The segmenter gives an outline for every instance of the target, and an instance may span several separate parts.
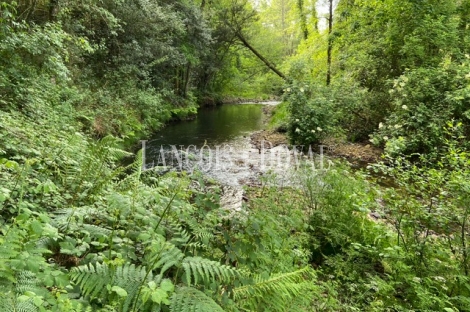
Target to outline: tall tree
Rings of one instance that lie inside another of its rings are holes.
[[[304,0],[297,0],[297,6],[299,13],[300,26],[301,28],[304,40],[307,40],[309,35],[308,25],[307,24],[307,18],[304,6]]]
[[[331,65],[332,61],[333,39],[332,35],[333,29],[333,0],[328,0],[328,19],[327,17],[328,25],[328,33],[327,54],[327,68],[326,85],[329,86],[331,82]]]

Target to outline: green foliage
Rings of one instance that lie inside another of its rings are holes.
[[[117,147],[120,141],[111,137],[106,137],[98,141],[91,141],[79,133],[71,133],[73,126],[54,129],[50,124],[58,121],[52,113],[42,120],[32,120],[24,116],[1,113],[2,125],[0,136],[4,145],[2,152],[2,182],[1,195],[3,234],[0,244],[0,274],[3,280],[1,304],[8,310],[21,309],[63,311],[79,311],[90,309],[96,311],[205,310],[237,307],[233,297],[233,289],[255,283],[250,275],[225,259],[224,235],[235,236],[235,229],[225,229],[222,225],[226,213],[217,205],[218,195],[207,191],[206,182],[202,177],[195,175],[198,188],[187,189],[192,182],[188,177],[171,175],[160,177],[149,171],[142,172],[140,159],[126,167],[116,164],[127,154]],[[288,264],[290,257],[273,274],[287,274],[285,278],[276,279],[278,289],[288,289],[289,298],[294,299],[302,295],[288,273],[296,269]],[[48,130],[47,138],[38,134],[38,129]],[[248,261],[242,267],[257,267]],[[261,287],[256,293],[260,297],[264,291]],[[305,283],[308,275],[297,273],[303,276]]]
[[[220,312],[224,311],[217,303],[202,292],[196,289],[189,287],[181,287],[175,293],[172,297],[172,302],[170,307],[170,311],[175,312],[201,312],[205,311],[212,312]]]
[[[332,42],[332,83],[328,91],[317,91],[309,96],[311,102],[318,101],[313,113],[306,111],[307,122],[301,119],[302,114],[293,110],[290,134],[294,142],[305,144],[322,141],[321,136],[311,134],[321,119],[328,123],[332,120],[341,133],[353,141],[365,141],[373,134],[373,143],[381,146],[390,145],[390,149],[400,149],[409,154],[415,152],[435,153],[435,149],[442,145],[442,139],[446,135],[441,131],[446,122],[454,119],[464,123],[465,133],[467,121],[464,114],[467,104],[466,88],[467,62],[463,57],[467,52],[465,45],[468,29],[462,27],[467,24],[468,2],[430,1],[420,4],[415,1],[378,1],[361,0],[357,1],[339,1],[333,20],[333,30],[330,35],[325,31],[311,33],[299,46],[296,54],[285,63],[291,78],[309,86],[323,83],[327,70],[327,49]],[[302,107],[314,106],[306,100],[291,96],[289,101]],[[326,136],[333,136],[338,131],[327,131]],[[401,107],[407,107],[408,111],[404,112]],[[321,98],[331,100],[330,104]],[[300,124],[292,125],[298,119]]]
[[[351,141],[362,141],[375,129],[375,122],[381,115],[377,104],[370,106],[364,104],[373,100],[367,90],[361,88],[350,79],[336,80],[328,87],[322,86],[315,83],[309,83],[298,81],[284,89],[285,93],[284,98],[288,105],[288,114],[284,118],[284,122],[289,121],[288,133],[293,143],[307,145],[321,143],[324,139],[333,137],[345,138]]]
[[[275,274],[266,279],[263,275],[258,275],[253,278],[253,284],[240,287],[234,289],[234,297],[235,301],[239,301],[244,309],[255,310],[265,309],[271,311],[284,311],[287,307],[291,305],[292,300],[300,296],[313,285],[308,280],[314,279],[314,274],[312,270],[307,267],[290,273]]]
[[[105,297],[107,302],[114,305],[119,302],[120,306],[119,311],[133,311],[132,307],[136,304],[142,308],[146,304],[145,309],[151,309],[152,303],[158,307],[161,303],[169,304],[169,297],[173,288],[172,283],[167,280],[163,280],[159,277],[155,277],[144,267],[137,267],[133,264],[126,263],[121,265],[96,263],[94,266],[91,264],[75,268],[70,273],[71,279],[79,285],[83,295],[91,299],[100,299],[101,302]],[[141,298],[137,297],[141,294]],[[142,285],[148,285],[148,287]]]
[[[192,279],[196,285],[199,279],[204,282],[208,283],[214,280],[226,281],[230,281],[233,277],[238,275],[237,271],[230,267],[222,265],[217,262],[206,259],[199,257],[188,257],[183,260],[182,265],[184,269],[186,278],[185,279],[186,284],[190,287]]]
[[[319,143],[328,136],[335,135],[338,116],[335,115],[333,100],[330,93],[324,87],[318,86],[312,86],[305,84],[295,84],[285,89],[286,94],[285,99],[289,104],[288,108],[290,113],[289,118],[288,133],[293,144],[302,144],[306,145]]]
[[[374,188],[363,180],[361,176],[350,175],[347,171],[340,167],[329,170],[328,174],[318,175],[312,179],[303,179],[304,191],[310,194],[314,191],[313,197],[316,202],[309,204],[311,208],[309,222],[309,227],[312,234],[311,247],[315,256],[320,262],[323,255],[332,255],[353,244],[358,242],[371,245],[378,244],[381,230],[368,218],[367,214],[371,211],[376,210]]]
[[[469,274],[470,158],[467,147],[469,108],[468,1],[340,1],[334,19],[334,31],[328,36],[317,28],[314,1],[261,1],[256,8],[244,1],[103,1],[36,1],[0,2],[0,311],[460,311],[470,311]],[[289,185],[273,188],[275,178],[264,177],[260,187],[247,189],[249,201],[240,212],[228,212],[219,205],[220,189],[198,174],[172,173],[164,175],[142,170],[141,155],[130,165],[122,148],[173,119],[187,119],[196,112],[196,95],[218,92],[265,98],[279,91],[281,83],[252,55],[240,49],[233,31],[242,31],[253,45],[294,79],[284,90],[286,103],[276,109],[275,127],[287,130],[294,144],[317,144],[334,135],[360,141],[376,130],[373,141],[386,147],[386,162],[371,168],[394,182],[394,188],[374,187],[367,177],[342,166],[315,171],[302,164]],[[321,85],[326,71],[326,44],[333,43],[333,82],[328,88]]]
[[[380,124],[377,132],[373,137],[373,142],[377,144],[385,144],[388,153],[396,155],[400,154],[425,153],[432,157],[440,152],[449,138],[447,132],[447,122],[452,121],[461,125],[460,129],[461,135],[468,135],[468,111],[469,95],[468,82],[469,63],[467,58],[457,65],[449,59],[438,68],[412,70],[395,80],[393,89],[389,92],[395,96],[394,110],[384,122]],[[463,147],[465,143],[461,141]]]
[[[286,102],[283,102],[278,105],[275,106],[270,119],[269,123],[269,127],[280,132],[284,132],[287,131],[288,126],[287,122],[288,118],[288,106]]]

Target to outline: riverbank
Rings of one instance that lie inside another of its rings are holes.
[[[370,164],[380,161],[383,153],[383,149],[364,143],[354,143],[327,137],[322,143],[311,147],[315,151],[320,151],[320,147],[325,155],[334,159],[341,159],[351,163],[352,166],[358,168],[365,167]],[[263,147],[268,149],[279,146],[290,146],[289,140],[284,126],[278,125],[286,122],[285,120],[279,121],[280,118],[277,115],[277,106],[267,105],[263,107],[263,129],[252,134],[251,137],[251,142],[255,148],[259,149]],[[277,125],[272,122],[277,119]],[[285,116],[280,117],[285,119]]]

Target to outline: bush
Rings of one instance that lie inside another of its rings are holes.
[[[289,103],[288,109],[290,114],[288,121],[288,133],[294,144],[318,144],[328,137],[339,137],[354,141],[365,141],[386,112],[378,109],[383,100],[378,99],[376,94],[368,92],[348,80],[337,80],[329,87],[314,84],[310,85],[295,83],[285,89],[285,101]]]
[[[337,131],[337,123],[338,117],[334,109],[334,99],[328,89],[325,87],[295,83],[285,89],[284,101],[288,102],[288,107],[290,114],[288,124],[288,134],[293,144],[302,144],[306,145],[319,143],[328,136],[334,135]]]
[[[394,106],[393,111],[378,128],[371,141],[378,145],[385,145],[387,152],[397,154],[427,153],[435,156],[439,153],[448,138],[445,128],[448,121],[462,122],[462,135],[470,135],[470,90],[468,86],[470,67],[470,60],[466,59],[460,64],[448,60],[436,68],[422,68],[408,71],[403,75],[395,80],[393,88],[390,92],[394,99]]]

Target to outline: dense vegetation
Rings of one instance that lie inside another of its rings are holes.
[[[356,0],[325,1],[326,17],[318,13],[317,0],[241,1],[149,0],[24,0],[0,2],[0,311],[470,311],[470,155],[467,138],[470,130],[470,1]],[[191,118],[200,103],[213,104],[225,98],[266,98],[282,95],[284,103],[278,107],[272,125],[288,133],[293,144],[318,144],[330,139],[373,144],[384,148],[383,162],[369,165],[367,172],[355,172],[339,162],[330,170],[312,170],[307,164],[296,172],[296,187],[273,188],[272,177],[264,176],[260,187],[246,189],[249,199],[242,212],[229,211],[220,206],[221,186],[200,174],[142,172],[141,157],[125,150],[169,121]]]

